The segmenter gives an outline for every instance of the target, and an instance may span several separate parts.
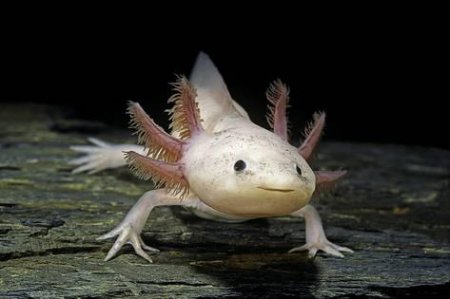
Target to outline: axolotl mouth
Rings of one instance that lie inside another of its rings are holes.
[[[202,201],[217,211],[230,215],[253,218],[266,217],[270,217],[288,215],[304,207],[309,202],[311,195],[309,189],[295,188],[288,186],[257,185],[250,188],[243,189],[238,192],[231,190],[225,188],[221,190],[220,196],[206,196],[202,197]]]
[[[269,191],[282,192],[292,192],[296,190],[293,189],[286,189],[272,188],[260,186],[257,187],[257,188]]]

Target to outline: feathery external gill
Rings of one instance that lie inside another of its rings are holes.
[[[147,155],[159,160],[171,162],[177,161],[181,158],[184,142],[168,134],[150,118],[138,103],[132,102],[130,100],[127,112],[131,116],[130,123],[130,127],[136,130],[135,133],[138,137],[138,143],[144,145],[148,150]]]
[[[309,123],[305,129],[304,136],[305,134],[305,139],[298,149],[299,154],[306,160],[310,160],[312,154],[320,139],[323,129],[325,125],[325,116],[326,116],[324,112],[320,112],[313,115],[313,122]]]
[[[143,156],[135,152],[131,151],[125,154],[127,162],[133,172],[140,178],[145,180],[152,179],[155,184],[155,189],[163,187],[169,190],[172,194],[184,196],[188,191],[188,183],[183,174],[183,165],[179,163],[171,163],[157,160]]]
[[[289,108],[289,88],[279,79],[272,82],[266,92],[266,97],[269,102],[268,109],[269,109],[266,118],[268,122],[271,129],[273,129],[273,132],[284,140],[288,141],[289,130],[288,129],[287,108]]]
[[[186,140],[198,132],[202,131],[201,123],[198,105],[195,100],[197,94],[195,89],[184,76],[180,76],[177,81],[173,85],[175,93],[169,98],[168,102],[174,104],[173,108],[169,111],[171,123],[169,128],[174,132],[177,132],[182,140]]]

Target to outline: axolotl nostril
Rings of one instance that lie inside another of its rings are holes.
[[[269,101],[269,111],[267,118],[272,131],[267,130],[253,123],[244,109],[232,99],[220,73],[207,55],[200,52],[189,79],[181,77],[173,84],[175,93],[168,101],[174,106],[170,111],[171,134],[167,133],[150,118],[138,103],[130,102],[128,112],[131,118],[131,126],[136,132],[139,145],[115,145],[91,138],[92,146],[73,146],[72,149],[87,154],[72,161],[77,167],[74,173],[86,171],[91,173],[128,164],[136,175],[143,179],[151,179],[156,183],[157,189],[144,193],[118,226],[97,239],[118,237],[104,260],[110,260],[124,244],[129,243],[134,247],[136,253],[148,261],[152,261],[147,253],[159,251],[145,244],[140,236],[146,220],[154,207],[176,205],[188,207],[198,216],[213,220],[228,222],[239,222],[256,218],[288,215],[304,217],[306,222],[306,245],[293,248],[290,252],[307,250],[313,258],[319,249],[333,256],[343,257],[342,252],[353,252],[349,249],[333,244],[326,238],[318,212],[309,202],[317,188],[333,185],[346,171],[312,171],[308,162],[319,140],[325,121],[325,113],[314,114],[314,120],[307,130],[304,142],[297,148],[288,143],[286,110],[288,106],[289,90],[281,81],[275,81],[269,88],[266,94]]]

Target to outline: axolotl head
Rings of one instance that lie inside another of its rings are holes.
[[[260,217],[286,215],[300,209],[306,205],[317,187],[328,187],[344,175],[346,171],[321,171],[313,172],[306,161],[311,155],[319,139],[325,120],[325,114],[317,114],[306,135],[306,139],[297,150],[287,142],[286,120],[283,107],[287,107],[287,89],[281,84],[275,86],[274,92],[268,95],[273,106],[269,119],[273,133],[250,122],[237,110],[234,119],[227,118],[228,124],[223,130],[204,130],[196,101],[196,90],[182,77],[174,86],[177,93],[168,101],[175,104],[171,112],[172,130],[176,133],[176,137],[168,134],[151,119],[137,103],[131,103],[128,110],[131,117],[131,123],[139,138],[139,143],[144,144],[148,151],[146,156],[133,152],[128,152],[126,156],[129,164],[138,176],[144,179],[151,179],[156,183],[156,187],[164,187],[170,193],[181,198],[185,196],[195,196],[214,209],[225,214],[247,217]]]
[[[305,160],[301,157],[296,149],[271,132],[256,126],[247,123],[247,127],[226,130],[211,136],[207,134],[196,137],[195,141],[188,149],[182,160],[185,166],[184,172],[189,184],[189,188],[204,202],[216,210],[228,214],[247,217],[258,217],[286,215],[302,208],[308,203],[315,189],[315,175]]]

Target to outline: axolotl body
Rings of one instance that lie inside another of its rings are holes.
[[[92,173],[108,168],[113,168],[128,164],[140,178],[153,180],[158,188],[142,195],[118,226],[97,239],[117,238],[104,260],[108,260],[115,256],[122,246],[127,243],[132,245],[136,253],[148,261],[152,262],[147,252],[155,253],[159,251],[145,244],[140,235],[150,213],[155,207],[179,205],[191,208],[196,215],[208,219],[229,222],[240,222],[256,218],[289,215],[306,218],[306,245],[293,248],[290,252],[307,250],[313,258],[319,249],[333,256],[343,257],[342,252],[353,252],[348,248],[339,246],[332,243],[326,238],[319,215],[314,207],[309,203],[317,188],[333,185],[346,171],[313,171],[307,163],[318,142],[325,122],[325,114],[315,114],[313,123],[308,128],[304,142],[297,149],[288,143],[286,110],[288,106],[289,90],[281,81],[275,81],[269,88],[266,94],[269,101],[268,119],[272,132],[253,123],[244,109],[232,99],[220,73],[207,55],[201,52],[198,56],[189,80],[180,76],[174,86],[175,93],[168,101],[174,105],[170,112],[172,134],[168,134],[149,117],[138,103],[131,102],[128,108],[132,126],[136,131],[140,145],[114,145],[92,138],[93,146],[74,146],[73,149],[85,153],[83,157],[72,160],[73,164],[80,165],[73,172],[88,171]]]

